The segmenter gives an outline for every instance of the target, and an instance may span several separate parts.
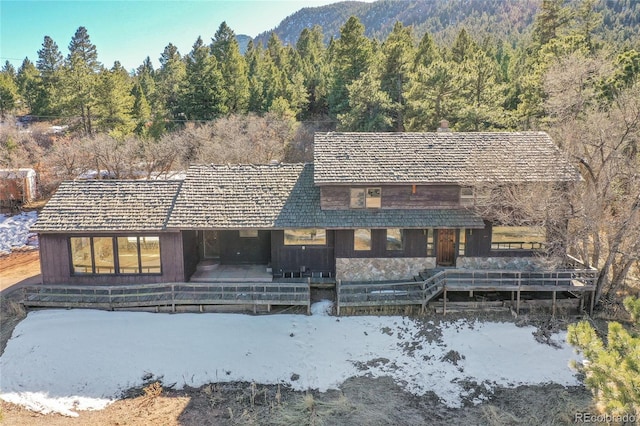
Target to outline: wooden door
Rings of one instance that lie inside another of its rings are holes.
[[[454,229],[437,229],[437,235],[436,261],[438,266],[453,266],[455,263],[455,245],[456,233]]]

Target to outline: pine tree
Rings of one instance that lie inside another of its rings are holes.
[[[181,94],[181,100],[182,110],[188,120],[211,120],[228,112],[227,99],[227,92],[224,86],[224,80],[217,63],[216,57],[210,54],[210,48],[205,45],[199,36],[186,59],[187,63],[186,70],[186,84]]]
[[[9,76],[14,79],[15,79],[17,74],[16,71],[15,67],[7,60],[4,65],[1,71],[0,72],[1,72]]]
[[[18,99],[18,88],[14,78],[11,73],[4,70],[0,71],[0,117],[3,119],[17,107]]]
[[[299,56],[300,61],[296,68],[299,69],[303,76],[304,84],[308,97],[309,104],[308,109],[308,113],[312,115],[317,114],[324,114],[328,113],[327,95],[328,91],[329,71],[327,60],[327,53],[323,43],[323,35],[321,27],[316,25],[312,29],[304,28],[296,44],[296,50]]]
[[[55,116],[60,113],[59,90],[61,70],[64,64],[64,60],[63,56],[54,40],[50,36],[45,36],[42,47],[38,52],[38,59],[36,62],[36,66],[40,74],[40,86],[36,101],[32,104],[32,112],[37,115],[44,116]]]
[[[375,132],[390,131],[393,127],[393,117],[394,105],[388,94],[381,90],[381,83],[379,79],[374,76],[372,72],[365,72],[359,79],[347,86],[348,94],[348,108],[344,113],[338,115],[339,124],[337,130],[346,131]]]
[[[385,92],[393,102],[394,107],[393,120],[393,127],[399,132],[404,131],[404,116],[406,105],[406,101],[405,97],[410,76],[411,71],[413,67],[415,55],[415,51],[412,32],[410,27],[404,27],[401,22],[396,22],[392,31],[387,39],[382,46],[382,63],[381,90]]]
[[[340,33],[340,38],[334,42],[332,49],[332,66],[333,80],[331,86],[329,97],[329,108],[331,113],[336,116],[347,111],[349,100],[349,95],[347,87],[356,80],[364,73],[368,71],[373,58],[373,49],[371,41],[364,34],[365,28],[357,18],[352,16],[348,20],[341,28]]]
[[[41,78],[38,71],[33,63],[27,58],[25,58],[18,70],[16,80],[20,96],[31,114],[41,115],[42,111],[38,109],[37,105],[41,99],[43,90]]]
[[[184,113],[181,109],[181,93],[186,82],[186,65],[181,56],[176,46],[170,43],[165,48],[160,58],[160,67],[156,74],[156,85],[158,96],[158,103],[157,107],[160,108],[162,119],[166,119],[169,123],[173,123],[177,120],[184,120]]]
[[[106,132],[116,139],[121,139],[128,135],[133,131],[135,124],[132,116],[132,112],[134,104],[134,98],[131,94],[132,88],[132,83],[131,78],[125,69],[116,61],[110,70],[103,70],[99,76],[98,95],[96,105],[96,127],[98,131]]]
[[[94,109],[96,105],[99,80],[98,73],[101,69],[101,65],[97,59],[97,47],[91,43],[86,27],[79,27],[69,45],[69,54],[65,63],[60,72],[59,89],[56,89],[57,97],[59,93],[63,113],[68,116],[79,114],[83,131],[89,135],[93,134]]]
[[[581,351],[588,362],[580,365],[574,363],[574,367],[585,374],[585,383],[593,392],[599,408],[612,415],[629,415],[640,416],[640,393],[637,386],[640,381],[640,337],[637,332],[640,321],[640,299],[629,297],[624,300],[624,306],[631,316],[633,321],[633,326],[630,331],[617,322],[609,321],[606,344],[589,322],[583,321],[577,324],[573,324],[568,327],[567,341]]]
[[[249,84],[245,59],[241,54],[235,34],[231,28],[223,21],[212,40],[211,53],[215,58],[219,69],[223,78],[226,91],[226,107],[229,112],[234,113],[243,113],[247,111],[249,98]]]

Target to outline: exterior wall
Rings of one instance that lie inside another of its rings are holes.
[[[386,230],[382,229],[372,229],[372,245],[371,250],[363,251],[358,251],[354,250],[354,230],[335,230],[335,254],[336,258],[371,258],[422,257],[426,256],[426,236],[423,230],[419,229],[407,229],[403,230],[403,250],[386,250]]]
[[[185,281],[187,281],[195,272],[200,259],[200,244],[197,232],[195,231],[181,231],[182,236],[184,260],[184,265]]]
[[[219,231],[220,257],[220,263],[225,264],[268,264],[271,258],[270,247],[270,239],[271,231],[258,231],[258,238],[248,238],[240,237],[238,230],[232,231]]]
[[[542,257],[537,257],[459,257],[456,263],[456,267],[462,269],[482,269],[495,270],[506,269],[530,271],[533,270],[547,269],[549,265],[549,259]]]
[[[485,229],[466,229],[465,234],[465,256],[470,257],[486,257],[490,255],[491,251],[491,243],[492,227],[491,222],[485,221]]]
[[[40,258],[43,284],[111,285],[155,283],[164,282],[180,282],[185,280],[182,236],[180,232],[155,234],[160,236],[160,244],[162,268],[162,274],[151,275],[72,275],[69,242],[69,236],[101,236],[98,234],[39,234]],[[101,234],[105,236],[112,236],[117,234]],[[127,233],[131,235],[135,233]]]
[[[321,187],[321,208],[324,210],[346,210],[350,209],[350,188],[381,187],[381,208],[385,209],[414,209],[437,208],[454,208],[459,206],[460,190],[459,186],[449,185],[417,185],[415,194],[413,193],[411,185],[374,185],[364,186],[361,185],[357,186],[325,186]]]
[[[411,279],[421,271],[434,268],[436,263],[434,257],[413,257],[409,258],[336,258],[336,278],[343,281],[363,281],[386,280],[398,280]]]
[[[326,230],[327,244],[323,246],[315,245],[301,246],[288,246],[284,245],[284,231],[271,231],[271,252],[272,256],[271,261],[274,273],[291,272],[299,272],[303,266],[307,271],[316,272],[335,272],[334,240],[335,242],[334,231]]]

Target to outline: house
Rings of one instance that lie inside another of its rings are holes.
[[[512,268],[527,259],[535,263],[535,251],[544,245],[545,235],[534,228],[512,228],[493,225],[470,206],[473,185],[482,182],[509,184],[548,182],[568,184],[580,180],[579,173],[565,158],[545,132],[460,133],[452,132],[420,133],[316,133],[313,164],[223,165],[193,165],[183,181],[64,181],[41,213],[32,230],[39,232],[43,283],[99,285],[189,282],[202,265],[258,265],[274,279],[293,277],[321,277],[343,281],[369,281],[404,280],[425,270],[443,267]]]
[[[34,200],[36,196],[36,173],[34,169],[28,168],[20,168],[16,169],[0,169],[0,201],[4,205],[10,205],[13,203],[23,204]]]

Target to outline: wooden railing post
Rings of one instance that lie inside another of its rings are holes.
[[[339,316],[340,316],[340,302],[341,284],[341,280],[339,279],[337,280],[336,281],[336,315]]]

